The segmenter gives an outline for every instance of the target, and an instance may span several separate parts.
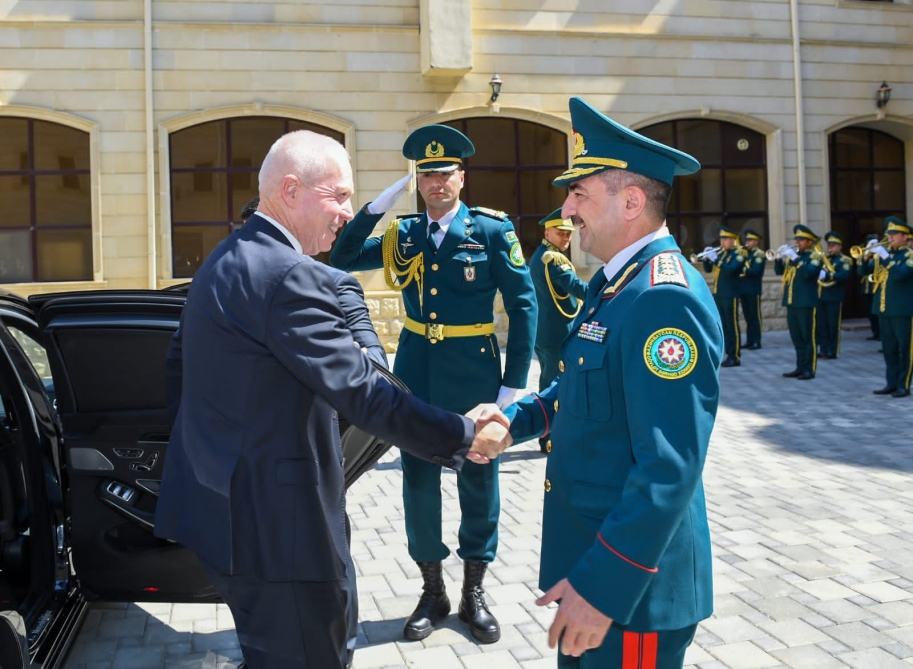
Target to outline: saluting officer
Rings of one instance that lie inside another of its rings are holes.
[[[740,277],[739,285],[741,294],[740,301],[746,322],[746,339],[745,350],[761,350],[762,323],[761,308],[761,298],[764,272],[766,267],[766,253],[759,246],[762,236],[754,230],[746,228],[743,232],[744,238],[744,247],[747,258],[744,270]]]
[[[719,232],[720,253],[711,250],[706,252],[703,262],[704,272],[712,272],[713,280],[712,290],[715,302],[720,313],[724,335],[726,357],[721,366],[732,367],[740,365],[740,353],[741,337],[738,316],[738,302],[740,295],[740,285],[739,278],[745,267],[747,256],[737,244],[739,236],[733,229],[720,225]]]
[[[800,224],[793,227],[797,249],[785,246],[780,248],[775,263],[775,273],[782,276],[783,290],[782,304],[787,310],[787,323],[792,342],[796,351],[796,368],[789,372],[783,373],[783,377],[805,380],[814,379],[816,371],[817,353],[815,330],[816,311],[820,303],[818,292],[818,281],[822,265],[820,254],[812,253],[812,248],[819,238],[811,229]]]
[[[566,255],[574,229],[570,220],[562,218],[560,207],[539,222],[544,228],[544,238],[530,259],[530,269],[539,307],[535,349],[540,367],[539,390],[546,388],[557,377],[560,345],[570,331],[573,320],[579,312],[588,284],[577,276],[574,266]],[[549,441],[543,437],[540,441],[540,450],[546,453],[550,451]]]
[[[537,603],[561,602],[549,633],[549,645],[562,644],[557,665],[563,669],[680,668],[698,622],[713,612],[710,540],[701,475],[719,398],[719,368],[724,348],[719,313],[701,273],[685,260],[663,221],[674,176],[695,173],[700,167],[696,159],[624,128],[575,97],[569,103],[575,144],[572,166],[553,182],[569,191],[562,211],[577,227],[582,249],[606,263],[591,279],[584,305],[560,351],[560,364],[565,369],[550,387],[506,409],[515,442],[549,433],[553,443],[546,470],[539,585],[547,591]]]
[[[826,252],[833,271],[823,269],[819,272],[820,300],[816,324],[820,359],[836,359],[839,353],[841,337],[842,309],[846,293],[846,285],[852,270],[852,259],[842,253],[844,238],[836,230],[825,234]]]
[[[465,135],[446,125],[429,125],[411,132],[402,149],[405,157],[415,161],[418,187],[428,211],[393,219],[382,236],[368,238],[381,217],[404,191],[409,178],[400,179],[360,211],[341,233],[330,257],[332,265],[350,271],[382,268],[389,288],[401,291],[407,316],[400,338],[393,371],[415,395],[439,407],[463,414],[480,403],[510,404],[525,386],[535,338],[537,307],[533,284],[514,228],[506,214],[479,207],[469,208],[459,200],[464,181],[463,159],[474,154],[474,146]],[[417,563],[425,584],[418,605],[403,627],[406,639],[423,639],[451,612],[443,580],[442,562],[450,553],[442,538],[441,466],[402,453],[404,513],[410,555]],[[482,586],[486,568],[496,555],[500,506],[497,459],[486,465],[469,464],[456,476],[462,514],[457,554],[464,560],[464,579],[459,614],[479,643],[493,643],[500,638],[500,626],[487,607]],[[500,291],[509,322],[504,374],[493,321],[495,292]]]
[[[913,372],[913,351],[910,346],[913,333],[913,251],[906,245],[913,230],[903,219],[892,216],[886,219],[886,231],[889,240],[890,252],[880,245],[873,248],[884,266],[872,276],[876,289],[874,296],[874,309],[879,316],[883,349],[886,366],[886,387],[873,392],[880,395],[889,394],[893,397],[904,397],[910,394],[911,376]]]

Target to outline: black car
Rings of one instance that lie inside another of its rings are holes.
[[[171,424],[166,398],[165,361],[171,338],[178,325],[187,290],[139,291],[96,291],[34,296],[27,300],[0,291],[0,667],[46,669],[61,666],[90,600],[192,602],[220,601],[191,551],[153,535],[155,508]],[[342,422],[347,486],[375,463],[390,445]],[[385,370],[380,370],[393,383],[405,387]]]

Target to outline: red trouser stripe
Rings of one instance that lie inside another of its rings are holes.
[[[658,640],[658,633],[644,633],[624,632],[622,655],[622,669],[656,669]]]

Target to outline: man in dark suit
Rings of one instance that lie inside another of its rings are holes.
[[[343,413],[352,423],[423,458],[459,470],[467,457],[481,463],[497,455],[508,441],[497,422],[476,429],[471,420],[430,406],[384,381],[352,342],[329,268],[307,256],[329,250],[338,229],[351,217],[352,172],[345,149],[336,141],[306,130],[282,136],[271,148],[260,171],[261,206],[242,229],[219,244],[197,272],[187,298],[181,322],[182,394],[165,462],[156,520],[156,534],[179,542],[195,551],[233,614],[241,647],[250,669],[341,668],[346,665],[346,578],[352,578],[346,536],[342,455],[336,411]]]

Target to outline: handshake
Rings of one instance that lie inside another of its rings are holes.
[[[475,421],[475,437],[467,458],[478,464],[486,464],[497,457],[512,444],[512,439],[508,431],[510,422],[496,404],[480,404],[465,415]]]

